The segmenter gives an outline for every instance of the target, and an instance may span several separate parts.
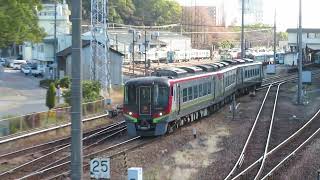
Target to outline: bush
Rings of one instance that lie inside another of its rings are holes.
[[[50,85],[49,89],[47,90],[46,99],[46,106],[50,109],[54,108],[55,107],[55,103],[56,89],[55,84],[52,82]]]
[[[71,83],[71,82],[70,78],[66,76],[67,77],[61,78],[63,79],[57,80],[45,79],[40,81],[40,85],[41,87],[45,87],[48,88],[51,83],[55,83],[54,84],[56,88],[59,84],[61,86],[59,87],[65,88],[69,88]]]
[[[40,82],[40,86],[43,87],[48,88],[49,87],[51,83],[55,83],[54,84],[56,87],[59,82],[59,80],[43,79],[45,80],[41,80]]]
[[[71,81],[69,77],[67,76],[65,77],[61,79],[60,79],[58,83],[59,83],[60,87],[65,88],[69,88],[71,83]]]
[[[102,99],[102,96],[100,96],[101,86],[99,82],[97,81],[83,81],[82,84],[82,94],[83,102],[90,102]],[[63,93],[63,96],[65,100],[65,102],[71,105],[71,90],[69,89]]]

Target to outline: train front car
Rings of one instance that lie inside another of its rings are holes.
[[[137,78],[130,80],[125,84],[124,101],[123,111],[127,127],[128,134],[131,136],[156,136],[165,134],[167,130],[167,126],[168,122],[169,114],[171,110],[171,104],[172,99],[170,91],[170,85],[167,78],[155,77],[144,77],[140,78]]]

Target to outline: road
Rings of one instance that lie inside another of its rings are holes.
[[[39,87],[39,83],[40,79],[35,77],[27,76],[20,72],[15,70],[5,69],[4,72],[0,72],[0,119],[4,117],[9,115],[13,115],[13,116],[26,114],[34,112],[46,111],[47,109],[45,103],[46,89]]]

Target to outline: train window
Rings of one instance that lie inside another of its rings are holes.
[[[132,103],[132,104],[136,104],[137,100],[136,102],[136,89],[134,85],[128,85],[130,86],[126,86],[125,89],[125,104]]]
[[[198,86],[194,86],[193,88],[194,94],[194,99],[198,98]]]
[[[159,87],[157,100],[158,104],[156,105],[160,108],[163,108],[167,106],[168,102],[169,92],[169,88],[167,87]]]
[[[245,70],[245,78],[249,77],[248,76],[248,72],[249,71]]]
[[[183,102],[186,102],[187,100],[187,88],[184,88],[183,91]]]
[[[192,101],[193,95],[192,87],[189,87],[188,90],[188,98],[189,102],[191,99]]]
[[[199,97],[202,97],[203,95],[203,91],[202,84],[199,84]]]
[[[203,96],[207,95],[207,83],[204,83],[203,86]]]
[[[208,94],[211,94],[211,83],[209,81],[208,86]]]

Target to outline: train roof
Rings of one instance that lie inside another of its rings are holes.
[[[185,67],[177,67],[184,70],[188,72],[189,73],[198,73],[203,71],[200,67],[194,66],[189,66]]]
[[[161,76],[176,77],[180,76],[185,75],[189,72],[185,70],[180,68],[174,67],[165,67],[167,68],[160,69],[155,71],[150,74],[153,76]]]
[[[213,63],[213,64],[218,66],[219,68],[219,69],[224,67],[227,66],[221,63],[215,62],[217,63]]]
[[[217,68],[215,68],[212,66],[204,64],[205,65],[195,65],[200,68],[204,71],[207,72],[212,72]]]
[[[244,66],[251,64],[255,64],[253,60],[249,59],[238,59],[236,60],[228,60],[227,62],[223,61],[216,62],[211,64],[207,64],[191,66],[181,67],[168,67],[160,69],[157,70],[151,73],[151,76],[165,77],[171,79],[181,78],[191,76],[204,74],[210,72],[223,71],[221,72],[227,71],[231,68],[239,66],[239,67]],[[262,63],[256,62],[256,64],[260,64]]]
[[[242,59],[234,59],[234,60],[239,62],[240,63],[246,63],[246,61]]]
[[[128,80],[125,84],[126,86],[131,85],[140,86],[153,84],[154,83],[162,85],[169,85],[168,80],[169,79],[165,77],[149,76],[147,77],[141,77]]]

